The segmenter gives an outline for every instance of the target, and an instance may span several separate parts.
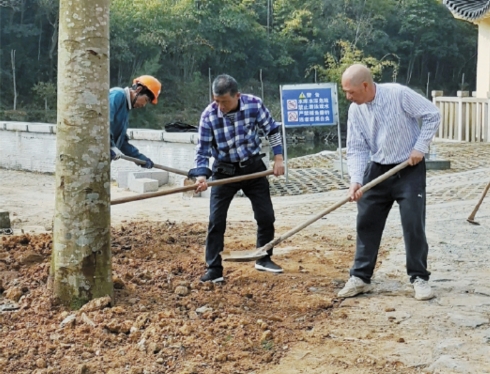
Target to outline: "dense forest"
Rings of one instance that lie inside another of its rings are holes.
[[[209,101],[209,80],[221,73],[231,74],[240,82],[241,91],[262,96],[275,115],[279,113],[279,86],[283,84],[338,81],[343,68],[352,62],[361,61],[372,67],[379,81],[394,81],[408,85],[425,95],[434,89],[443,90],[449,95],[460,89],[475,90],[477,42],[477,29],[475,25],[454,19],[448,9],[437,0],[143,0],[112,0],[111,8],[110,86],[127,86],[136,75],[151,74],[161,80],[163,87],[158,107],[146,108],[135,116],[131,127],[161,128],[165,123],[176,120],[196,124],[201,111]],[[58,0],[0,0],[0,119],[56,122]],[[346,111],[344,99],[341,103],[341,113]]]

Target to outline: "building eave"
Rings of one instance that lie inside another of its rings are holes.
[[[455,18],[464,20],[476,23],[486,18],[490,18],[490,0],[443,0],[443,4],[450,10]]]

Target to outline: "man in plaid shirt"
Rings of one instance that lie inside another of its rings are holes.
[[[219,179],[250,174],[265,171],[266,167],[262,160],[260,136],[260,130],[267,136],[274,153],[274,176],[284,175],[283,151],[280,126],[272,117],[260,98],[238,92],[238,85],[235,79],[228,75],[219,75],[214,81],[212,87],[214,101],[202,112],[199,129],[199,139],[196,148],[195,168],[190,170],[189,177],[196,177],[196,192],[207,190],[207,178]],[[201,278],[202,282],[211,281],[215,283],[224,281],[221,254],[224,247],[224,238],[228,208],[235,194],[240,190],[250,199],[257,224],[257,247],[263,246],[274,239],[274,223],[275,219],[267,176],[244,181],[215,186],[211,190],[209,223],[206,244],[206,255],[207,271]],[[280,273],[284,270],[272,261],[272,248],[266,257],[257,260],[255,266],[256,270]],[[211,171],[208,166],[211,155],[215,159]]]

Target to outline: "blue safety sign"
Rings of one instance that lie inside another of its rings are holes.
[[[322,126],[330,126],[338,124],[338,116],[337,87],[335,83],[320,83],[318,84],[310,84],[282,85],[280,90],[281,100],[282,120],[285,127]]]

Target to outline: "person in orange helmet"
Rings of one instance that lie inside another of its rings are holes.
[[[131,109],[144,108],[149,102],[156,106],[161,89],[161,84],[155,77],[148,75],[143,75],[133,80],[133,86],[123,88],[117,87],[111,88],[109,93],[110,113],[110,138],[111,146],[110,150],[111,156],[111,160],[116,160],[125,155],[145,161],[145,165],[139,165],[149,169],[155,166],[151,159],[139,152],[139,150],[128,142],[127,130],[129,126],[129,113]]]

